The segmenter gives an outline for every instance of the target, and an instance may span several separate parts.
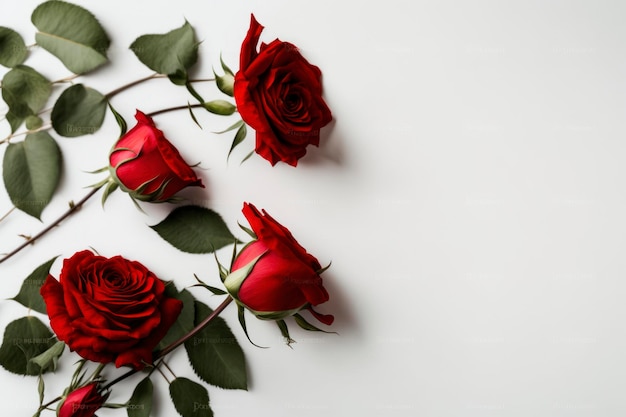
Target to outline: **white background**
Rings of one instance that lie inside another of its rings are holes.
[[[332,298],[318,310],[335,315],[334,334],[307,333],[292,325],[293,349],[286,347],[272,323],[248,320],[252,339],[271,348],[259,350],[246,341],[232,306],[223,314],[248,355],[249,392],[209,389],[215,416],[622,416],[626,410],[625,314],[626,178],[625,156],[626,64],[625,2],[619,1],[288,1],[79,1],[101,20],[112,40],[109,66],[78,80],[104,93],[150,73],[127,48],[141,34],[166,32],[190,21],[202,41],[197,76],[211,76],[211,68],[219,65],[219,53],[234,70],[251,11],[266,28],[262,39],[291,41],[324,72],[325,97],[336,120],[324,130],[320,148],[311,148],[296,169],[285,165],[272,166],[257,155],[240,166],[239,162],[252,148],[252,136],[226,161],[232,135],[211,134],[229,125],[232,120],[200,114],[201,131],[184,112],[159,116],[155,121],[190,163],[202,162],[198,171],[208,187],[184,192],[191,202],[215,209],[243,240],[236,222],[246,223],[240,211],[245,200],[267,209],[323,264],[333,263],[323,278]],[[219,286],[214,257],[179,253],[146,227],[163,219],[172,206],[143,206],[147,215],[136,210],[128,197],[116,192],[103,209],[96,198],[51,234],[0,267],[0,299],[15,296],[22,280],[38,265],[58,254],[52,273],[60,271],[60,259],[91,246],[107,257],[119,254],[142,262],[164,279],[174,279],[180,288],[194,284],[193,274]],[[60,190],[42,216],[43,224],[49,223],[102,177],[84,173],[102,167],[119,130],[109,113],[100,133],[77,139],[59,138],[66,164]],[[114,98],[113,104],[131,123],[135,108],[148,112],[188,102],[185,90],[158,79]],[[0,372],[0,407],[6,415],[31,416],[37,406],[36,379]],[[0,251],[7,251],[44,225],[17,211],[0,224]],[[35,41],[30,16],[38,1],[4,4],[0,24],[18,30],[29,44]],[[55,81],[69,73],[44,51],[35,49],[27,62]],[[47,397],[61,392],[72,372],[72,360],[63,361],[60,375],[48,379]],[[0,325],[26,314],[22,307],[9,300],[0,303]],[[164,381],[158,381],[158,416],[174,416]],[[182,351],[171,359],[177,375],[194,378]],[[11,205],[3,189],[0,193],[0,212],[7,212]],[[220,301],[196,290],[195,294],[215,308]],[[210,84],[198,86],[207,97],[219,98]],[[115,391],[112,401],[125,402],[131,391]],[[104,410],[99,416],[125,416],[124,410]],[[224,263],[230,258],[228,250],[217,253]]]

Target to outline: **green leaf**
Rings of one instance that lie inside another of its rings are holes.
[[[91,71],[107,62],[106,52],[110,44],[109,38],[95,16],[82,7],[62,1],[52,0],[39,5],[34,11],[30,19],[39,31],[35,37],[37,44],[58,58],[71,71],[76,74],[81,74]]]
[[[107,100],[105,96],[93,89],[80,84],[76,84],[66,89],[61,95],[54,105],[51,116],[52,125],[56,132],[65,137],[75,137],[95,133],[101,126],[104,119],[107,107]]]
[[[13,204],[19,209],[30,215],[39,219],[42,212],[52,197],[59,182],[61,170],[62,158],[60,150],[53,138],[45,130],[34,134],[29,134],[23,142],[11,143],[6,150],[3,161],[3,178],[6,189]]]
[[[24,281],[19,292],[12,300],[16,301],[28,308],[43,314],[47,314],[46,305],[40,294],[40,289],[48,275],[51,267],[56,258],[55,257],[36,268]]]
[[[33,115],[29,115],[31,116],[27,116],[25,120],[25,124],[26,128],[30,131],[38,129],[43,125],[43,121],[39,116]]]
[[[197,62],[198,55],[197,53],[198,45],[193,27],[186,21],[183,26],[173,30],[165,34],[154,34],[144,35],[138,38],[131,44],[130,48],[144,65],[160,74],[176,76],[179,84],[182,79],[186,79],[187,70]]]
[[[234,138],[230,149],[228,154],[227,159],[231,156],[230,155],[235,148],[237,146],[244,141],[247,135],[247,128],[245,124],[242,124],[237,131]]]
[[[58,366],[58,361],[64,351],[65,347],[65,343],[61,341],[57,341],[54,345],[47,350],[41,354],[31,359],[30,358],[30,362],[35,364],[39,366],[42,372],[50,371],[55,372]]]
[[[219,214],[209,209],[199,206],[189,205],[174,209],[161,223],[150,227],[154,230],[165,240],[175,247],[182,251],[190,253],[210,253],[227,245],[234,243],[236,239],[229,230]]]
[[[215,100],[203,103],[202,106],[207,110],[212,113],[220,115],[230,115],[234,113],[237,109],[235,105],[225,100],[221,100],[217,99],[219,100]]]
[[[194,328],[195,324],[194,323],[195,314],[194,299],[193,295],[187,290],[183,290],[179,293],[173,295],[173,297],[183,302],[183,308],[175,323],[169,330],[165,337],[161,341],[157,347],[158,350],[161,350],[170,344],[178,340]]]
[[[146,377],[136,386],[130,399],[127,404],[127,411],[128,417],[149,417],[152,409],[153,387],[150,377]]]
[[[213,321],[195,336],[184,344],[192,367],[200,378],[209,384],[228,389],[240,389],[247,390],[247,379],[245,359],[244,354],[234,335],[222,318],[216,317]],[[195,320],[196,326],[213,311],[201,302],[195,301]]]
[[[0,27],[0,65],[11,68],[23,63],[28,54],[28,50],[22,38],[18,33],[11,29],[6,27]]]
[[[3,341],[0,347],[0,365],[10,372],[22,375],[37,375],[42,371],[39,366],[31,360],[54,346],[57,341],[53,336],[52,332],[37,318],[30,316],[18,319],[8,324],[5,330]]]
[[[48,100],[52,90],[52,86],[49,80],[30,67],[23,65],[19,65],[6,73],[2,80],[2,98],[9,107],[9,111],[6,116],[14,133],[17,129],[28,116],[34,115],[41,110]]]
[[[184,417],[212,417],[213,413],[210,407],[208,391],[202,385],[183,377],[179,377],[172,381],[169,387],[170,395],[177,412]]]

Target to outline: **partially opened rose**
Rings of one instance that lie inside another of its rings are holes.
[[[158,202],[167,201],[186,186],[204,186],[192,169],[183,159],[178,151],[165,137],[162,131],[157,129],[152,118],[137,110],[135,117],[138,123],[117,141],[109,156],[110,169],[113,178],[120,187],[134,198],[143,201]]]
[[[245,203],[243,212],[257,238],[242,249],[233,263],[230,273],[223,283],[233,298],[250,310],[258,317],[264,319],[276,320],[291,316],[304,309],[308,310],[322,323],[329,325],[333,322],[334,316],[317,313],[312,307],[329,300],[329,295],[323,284],[320,274],[322,269],[317,259],[308,253],[295,239],[289,231],[263,210],[262,214],[254,205]]]
[[[90,417],[94,416],[96,411],[102,407],[108,396],[108,392],[104,394],[99,391],[99,382],[92,382],[92,383],[76,389],[68,394],[61,404],[58,410],[58,417]]]
[[[81,357],[96,362],[105,363],[114,362],[117,367],[130,366],[139,369],[152,362],[152,352],[176,320],[182,309],[182,301],[164,296],[165,284],[142,264],[117,256],[110,258],[96,255],[89,251],[80,251],[64,261],[59,280],[49,275],[41,289],[41,294],[46,304],[51,326],[59,339],[65,342],[72,351],[76,351]]]
[[[300,158],[304,156],[308,145],[319,146],[320,130],[332,120],[331,112],[322,98],[321,72],[318,67],[309,63],[301,54],[295,45],[277,39],[268,44],[262,43],[257,52],[257,46],[263,28],[252,15],[249,30],[241,48],[239,71],[235,75],[234,92],[237,108],[243,120],[256,131],[256,152],[274,165],[280,160],[295,167]]]

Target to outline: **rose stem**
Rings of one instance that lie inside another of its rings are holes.
[[[181,345],[201,331],[227,307],[232,301],[232,297],[228,296],[213,312],[184,336],[167,346],[162,350],[156,353],[153,362],[155,362],[163,357]],[[102,388],[104,390],[109,388],[119,382],[133,375],[138,371],[132,368],[131,370],[108,383]]]
[[[0,218],[0,222],[1,222],[7,218],[16,208],[14,205],[10,210],[1,217]]]
[[[185,110],[189,108],[196,108],[203,107],[203,105],[201,104],[194,104],[192,105],[186,105],[173,107],[160,110],[152,112],[147,114],[147,116],[153,117],[153,116],[169,112],[181,110]]]
[[[149,80],[159,78],[164,78],[167,76],[160,74],[156,73],[151,75],[135,81],[120,87],[110,92],[105,95],[106,98],[109,99],[125,90],[134,86],[142,83]]]
[[[97,187],[92,190],[84,197],[77,203],[71,205],[69,209],[52,223],[45,228],[36,235],[28,239],[21,245],[0,259],[0,264],[10,258],[16,254],[21,250],[27,246],[34,242],[60,223],[69,216],[84,205],[84,203],[98,191],[100,187]]]

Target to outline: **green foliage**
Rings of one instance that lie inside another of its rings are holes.
[[[53,336],[52,332],[37,318],[31,316],[18,319],[8,324],[5,330],[3,341],[0,347],[0,365],[10,372],[22,375],[37,375],[47,370],[42,370],[32,359],[42,354],[55,345],[57,341]]]
[[[64,351],[65,347],[65,342],[58,341],[51,347],[44,352],[34,358],[30,359],[30,362],[36,364],[44,372],[48,371],[55,372],[58,366],[58,361]]]
[[[101,127],[106,113],[107,105],[107,100],[105,96],[93,89],[80,84],[77,84],[65,89],[54,105],[51,116],[52,125],[56,132],[62,136],[69,137],[75,137],[94,133]]]
[[[35,133],[29,134],[23,142],[11,143],[6,150],[3,161],[3,178],[6,189],[13,204],[19,209],[30,215],[39,219],[42,212],[51,199],[60,179],[62,159],[60,149],[52,137],[44,131]]]
[[[46,305],[40,294],[40,289],[48,275],[51,267],[56,258],[55,257],[36,268],[24,281],[19,292],[12,300],[16,301],[28,308],[43,314],[47,314]]]
[[[246,366],[244,354],[235,337],[223,319],[217,316],[212,322],[196,335],[184,344],[192,367],[198,376],[209,384],[228,389],[240,389],[247,390],[247,379]],[[197,325],[212,313],[211,309],[203,303],[195,301],[195,324]]]
[[[189,291],[185,290],[173,295],[168,295],[183,301],[183,308],[179,316],[166,335],[161,341],[157,347],[157,350],[161,350],[170,344],[178,340],[194,328],[195,309],[194,304],[194,297]],[[167,287],[174,287],[173,284]]]
[[[238,129],[232,142],[231,147],[229,151],[228,156],[229,158],[236,146],[237,146],[244,141],[247,135],[247,129],[246,125],[242,122],[241,126]]]
[[[193,66],[197,61],[198,56],[197,52],[198,46],[195,36],[195,32],[192,26],[186,21],[183,26],[173,30],[165,34],[154,34],[144,35],[138,38],[131,44],[130,48],[142,63],[157,73],[171,76],[170,79],[177,84],[183,85],[187,79],[187,70]]]
[[[225,116],[233,114],[237,109],[235,105],[225,100],[218,99],[203,103],[202,106],[207,110],[212,113],[219,115],[225,115]]]
[[[136,386],[131,397],[126,405],[128,417],[149,417],[152,409],[153,389],[153,385],[150,377],[146,377]]]
[[[209,404],[209,396],[207,390],[202,385],[183,377],[179,377],[172,381],[169,387],[170,395],[177,412],[184,417],[212,417],[213,413]]]
[[[87,10],[79,6],[62,1],[52,0],[41,4],[34,11],[30,19],[39,31],[36,35],[37,44],[58,58],[68,69],[76,74],[83,74],[93,70],[107,62],[106,52],[110,44],[109,38],[96,18]]]
[[[150,227],[154,230],[164,239],[172,245],[182,251],[190,253],[210,253],[236,241],[235,237],[231,233],[219,214],[209,209],[199,206],[189,205],[176,208],[160,223]]]
[[[28,54],[27,48],[21,36],[12,29],[4,27],[0,27],[0,65],[11,68],[23,63]]]
[[[49,80],[32,68],[24,65],[17,65],[5,74],[2,80],[2,98],[8,106],[9,110],[6,117],[11,126],[11,131],[15,132],[17,129],[28,116],[35,115],[44,107],[52,91],[52,86]]]

